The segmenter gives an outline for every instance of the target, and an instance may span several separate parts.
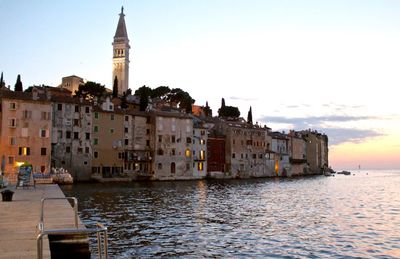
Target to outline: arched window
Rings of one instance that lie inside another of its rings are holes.
[[[176,170],[176,166],[174,162],[172,162],[171,165],[171,174],[175,174]]]

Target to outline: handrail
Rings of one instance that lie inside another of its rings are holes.
[[[104,259],[108,259],[108,250],[107,227],[100,223],[97,223],[95,228],[79,228],[78,223],[78,210],[77,199],[74,197],[67,197],[63,198],[45,198],[41,199],[41,208],[40,221],[38,225],[38,228],[40,232],[37,237],[37,259],[43,259],[43,237],[48,235],[81,234],[91,234],[96,233],[97,235],[98,250],[99,258],[102,259],[102,249],[103,251]],[[44,225],[44,202],[47,200],[73,200],[74,218],[75,228],[51,229],[45,230]]]
[[[44,230],[44,202],[47,200],[71,200],[73,201],[74,217],[75,228],[78,228],[78,203],[76,198],[74,197],[58,197],[56,198],[42,198],[41,201],[41,209],[39,226],[39,230]]]

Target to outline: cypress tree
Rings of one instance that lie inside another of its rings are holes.
[[[3,72],[1,73],[0,84],[0,88],[4,86],[3,76]]]
[[[248,112],[247,121],[248,124],[253,124],[252,113],[252,109],[250,105],[250,108]]]
[[[224,108],[225,106],[225,102],[224,98],[222,98],[221,103],[221,108]]]
[[[118,96],[118,81],[117,76],[115,76],[113,86],[113,94],[112,92],[113,98],[117,98]]]
[[[15,86],[14,91],[18,91],[22,92],[23,90],[23,86],[21,80],[20,74],[18,74],[17,79]]]

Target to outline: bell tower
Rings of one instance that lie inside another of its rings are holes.
[[[130,46],[125,23],[124,14],[124,9],[125,8],[121,7],[121,11],[116,32],[114,37],[113,46],[113,65],[112,82],[114,82],[115,77],[117,77],[118,85],[118,94],[121,95],[126,92],[129,86],[129,52]]]

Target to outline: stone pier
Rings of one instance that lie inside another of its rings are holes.
[[[41,198],[59,197],[65,197],[58,185],[52,184],[45,184],[41,185],[36,185],[36,188],[31,187],[28,189],[16,188],[13,186],[6,188],[15,191],[12,202],[2,202],[0,199],[0,259],[23,258],[36,258],[37,252],[37,247],[36,242],[38,234],[37,226],[40,219]],[[50,200],[45,202],[44,211],[44,217],[45,229],[60,228],[74,228],[74,210],[67,200]],[[50,252],[47,236],[44,240],[44,258],[50,258]],[[82,223],[79,221],[80,227],[82,227]],[[0,191],[6,190],[3,187]]]

